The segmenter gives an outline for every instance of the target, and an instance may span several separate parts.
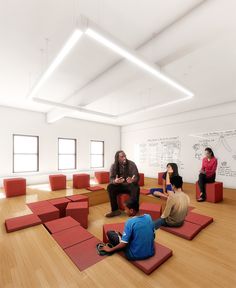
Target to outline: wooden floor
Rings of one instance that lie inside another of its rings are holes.
[[[170,259],[149,276],[140,271],[118,255],[111,256],[84,271],[80,272],[53,239],[42,225],[37,226],[7,234],[5,230],[4,221],[7,218],[32,213],[25,204],[35,201],[80,193],[87,193],[90,197],[90,203],[97,206],[90,207],[89,222],[89,231],[102,240],[102,224],[107,223],[124,221],[128,218],[124,215],[111,219],[107,219],[102,215],[110,209],[106,193],[90,194],[84,190],[75,190],[71,188],[56,192],[50,192],[47,184],[44,185],[35,185],[27,188],[27,195],[13,198],[3,198],[4,194],[0,192],[0,219],[1,223],[0,240],[0,288],[32,288],[40,287],[44,288],[73,287],[111,287],[115,288],[122,287],[169,288],[182,287],[202,287],[206,288],[213,287],[231,288],[236,287],[236,190],[230,189],[224,189],[224,201],[218,204],[206,203],[197,203],[195,199],[195,187],[191,184],[184,184],[185,191],[190,197],[192,206],[196,206],[196,211],[214,217],[214,222],[197,236],[194,240],[190,241],[185,240],[161,230],[156,233],[156,241],[172,249],[174,254]],[[157,181],[153,179],[145,179],[146,187],[155,187]],[[161,201],[151,196],[142,196],[140,201]],[[67,183],[70,188],[71,183]]]

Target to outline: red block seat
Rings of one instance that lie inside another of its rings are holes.
[[[51,190],[53,191],[66,189],[66,176],[62,174],[59,174],[55,175],[49,175],[49,179]]]
[[[151,273],[167,260],[169,258],[173,255],[172,250],[160,244],[155,242],[155,255],[147,259],[142,260],[130,261],[128,261],[144,272],[144,273],[149,274]],[[124,251],[119,253],[120,254],[124,257],[125,257]]]
[[[90,186],[90,175],[88,174],[74,174],[73,177],[73,188],[79,189],[86,188]]]
[[[70,216],[80,223],[84,228],[87,228],[88,226],[88,215],[89,211],[88,202],[69,202],[66,208],[66,216]]]
[[[142,203],[140,206],[139,210],[141,214],[149,214],[152,218],[152,220],[156,220],[156,219],[160,218],[162,211],[162,206],[160,204],[156,203]]]
[[[165,172],[159,172],[158,175],[158,185],[163,185],[163,178],[162,178]]]
[[[159,228],[168,232],[176,235],[180,237],[188,240],[192,240],[201,230],[202,229],[200,225],[196,224],[186,221],[184,221],[184,224],[180,227],[167,227],[161,226],[161,228]]]
[[[124,203],[130,199],[130,195],[128,194],[118,194],[117,196],[117,200],[118,206],[120,210],[125,210]]]
[[[140,186],[144,186],[144,173],[139,173],[139,180],[138,185]]]
[[[30,207],[31,211],[35,214],[41,219],[43,223],[56,219],[58,219],[60,215],[59,213],[59,209],[58,209],[50,203],[49,202],[43,206],[38,206]]]
[[[66,213],[66,208],[68,203],[71,202],[68,198],[63,197],[61,198],[51,199],[47,201],[50,203],[54,206],[59,209],[60,213],[60,218],[63,217],[65,217]]]
[[[76,226],[80,226],[80,223],[71,217],[70,216],[66,216],[68,217],[65,217],[57,219],[44,223],[44,225],[51,234],[65,230]]]
[[[187,221],[193,223],[194,223],[201,226],[202,229],[209,225],[209,224],[213,222],[213,218],[209,216],[202,215],[197,213],[191,212],[189,212],[185,219],[185,221]]]
[[[51,206],[51,202],[50,204],[47,200],[43,200],[41,201],[34,202],[30,203],[27,203],[27,205],[32,211],[32,209],[41,207],[46,206]]]
[[[150,190],[148,189],[140,189],[140,194],[145,195],[149,195],[150,194]]]
[[[67,255],[69,256],[73,263],[77,266],[80,271],[82,271],[99,262],[105,259],[108,256],[102,256],[98,255],[96,247],[98,243],[101,243],[101,240],[100,240],[95,237],[93,237],[89,239],[78,244],[72,246],[64,250]]]
[[[8,178],[10,179],[5,179],[3,180],[3,184],[5,192],[7,198],[10,197],[25,195],[26,193],[26,179],[22,178]]]
[[[207,183],[206,186],[206,201],[209,202],[215,203],[220,202],[223,200],[223,183],[221,182],[216,182],[212,183]],[[200,191],[198,183],[198,180],[196,183],[196,198],[198,199],[200,196]]]
[[[34,226],[42,223],[41,219],[36,215],[34,214],[28,214],[30,215],[26,215],[12,218],[8,219],[5,220],[5,224],[7,232],[11,232]]]
[[[78,225],[71,228],[58,232],[52,234],[52,236],[62,249],[65,249],[79,243],[89,239],[93,237],[93,235],[87,231],[87,230],[82,227]]]
[[[104,184],[109,183],[109,172],[105,171],[96,171],[94,174],[96,181],[99,184]]]

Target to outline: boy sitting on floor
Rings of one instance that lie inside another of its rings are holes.
[[[153,222],[156,230],[162,226],[179,227],[183,225],[184,221],[185,218],[188,212],[188,208],[190,201],[189,197],[182,190],[183,181],[181,176],[175,176],[170,179],[170,180],[173,190],[176,193],[169,193],[169,197],[167,199],[166,206],[164,211],[160,218],[156,220]]]
[[[107,235],[110,242],[114,247],[111,248],[107,246],[102,247],[101,250],[108,253],[112,253],[119,250],[124,250],[126,256],[128,260],[140,260],[148,258],[155,254],[154,242],[155,234],[153,222],[149,214],[139,215],[136,214],[139,212],[139,203],[135,200],[131,199],[125,203],[125,211],[128,216],[133,217],[126,221],[123,234],[113,231],[108,231]]]

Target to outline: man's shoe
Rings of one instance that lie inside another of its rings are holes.
[[[196,200],[199,202],[204,202],[205,200],[205,199],[201,197]]]
[[[106,214],[105,213],[105,217],[109,218],[121,215],[121,214],[120,210],[115,210],[117,211],[112,211]]]

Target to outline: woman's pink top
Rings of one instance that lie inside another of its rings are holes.
[[[213,176],[216,172],[217,166],[217,159],[214,157],[212,157],[209,161],[207,157],[205,157],[204,159],[203,157],[202,163],[202,167],[201,169],[206,172],[206,177],[209,178]]]

